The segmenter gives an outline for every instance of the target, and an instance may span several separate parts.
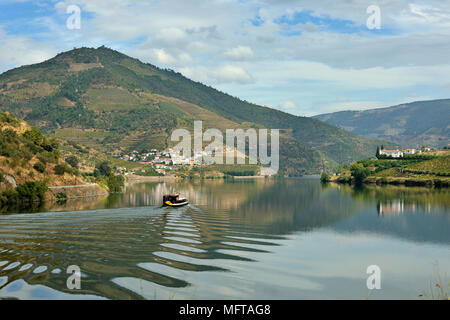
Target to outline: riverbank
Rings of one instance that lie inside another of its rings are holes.
[[[362,184],[377,185],[382,185],[386,184],[393,185],[416,186],[435,187],[450,187],[450,178],[445,178],[433,176],[411,177],[404,177],[386,176],[382,177],[376,176],[369,176],[362,181]],[[350,176],[338,176],[334,175],[336,176],[331,176],[327,181],[340,184],[356,184],[355,180]]]
[[[339,170],[337,174],[330,176],[323,174],[321,180],[339,183],[362,184],[385,184],[415,186],[438,187],[450,187],[450,157],[447,152],[444,156],[440,156],[432,159],[422,160],[418,159],[406,160],[372,160],[368,159],[359,161],[346,168]]]
[[[45,201],[55,201],[63,199],[73,199],[93,197],[100,197],[109,195],[108,191],[101,187],[95,183],[90,183],[88,184],[77,185],[57,186],[52,186],[48,187],[48,190],[45,195]]]
[[[181,180],[181,178],[174,176],[146,176],[130,175],[126,175],[125,178],[126,182],[129,183],[149,182],[161,182],[170,181]]]

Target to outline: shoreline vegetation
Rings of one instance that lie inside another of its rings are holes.
[[[49,200],[62,201],[73,198],[98,196],[121,191],[124,184],[123,176],[114,172],[107,161],[97,163],[93,172],[83,172],[79,165],[79,158],[73,155],[61,156],[61,142],[55,138],[50,138],[44,135],[39,129],[32,127],[25,122],[7,113],[0,112],[0,212],[8,211],[12,208],[23,208],[40,206],[44,202]]]
[[[391,185],[420,186],[440,188],[448,188],[450,184],[450,151],[446,149],[422,155],[416,155],[408,157],[397,158],[381,157],[377,159],[367,159],[358,161],[348,166],[340,166],[336,173],[331,175],[322,171],[321,181],[325,183],[330,182],[358,185],[362,184]]]

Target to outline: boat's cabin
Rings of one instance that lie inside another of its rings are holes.
[[[177,202],[179,199],[179,194],[167,194],[163,196],[163,202],[169,201],[173,203]]]

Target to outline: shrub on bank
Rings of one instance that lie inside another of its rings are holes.
[[[9,189],[5,191],[0,194],[0,205],[12,205],[24,203],[42,202],[45,198],[45,193],[48,189],[46,181],[28,181],[19,185],[15,190]]]
[[[331,175],[327,174],[324,170],[321,175],[320,180],[323,183],[325,183],[330,181],[330,176]]]
[[[38,163],[34,164],[33,168],[37,171],[41,173],[44,173],[46,168],[46,166],[41,162],[36,162]]]

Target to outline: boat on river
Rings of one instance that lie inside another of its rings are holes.
[[[177,193],[172,193],[174,194],[169,194],[163,195],[163,206],[180,207],[188,204],[189,203],[187,199],[182,197]]]

